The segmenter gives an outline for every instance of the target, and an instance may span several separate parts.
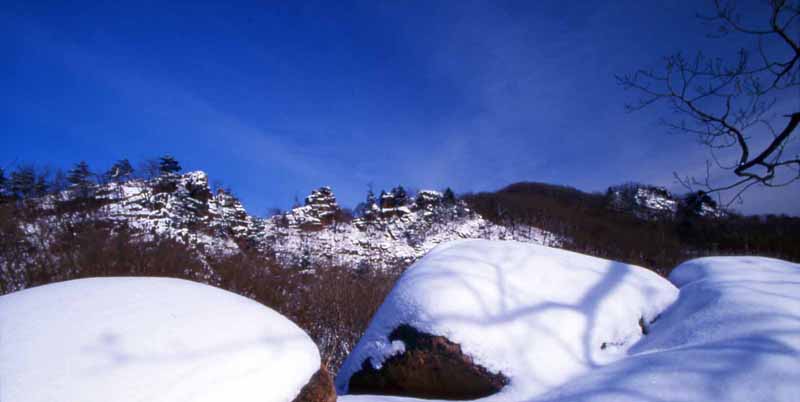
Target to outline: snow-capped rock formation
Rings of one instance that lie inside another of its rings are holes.
[[[223,191],[212,194],[208,184],[208,176],[203,172],[198,171],[180,175],[169,175],[146,181],[136,180],[120,183],[111,183],[100,188],[96,194],[102,206],[93,213],[92,219],[107,220],[128,226],[139,231],[145,235],[170,237],[197,249],[206,255],[228,255],[238,252],[239,248],[235,240],[247,237],[255,228],[255,222],[236,198]]]
[[[368,213],[351,221],[334,219],[322,220],[322,216],[337,216],[335,198],[328,187],[315,190],[307,200],[306,205],[263,221],[261,231],[257,233],[258,241],[266,251],[273,253],[278,260],[302,266],[318,262],[357,267],[365,265],[376,267],[387,267],[409,264],[440,243],[464,238],[511,239],[549,245],[559,245],[559,239],[547,232],[530,226],[510,228],[493,224],[471,210],[462,202],[447,202],[441,193],[429,190],[420,191],[413,200],[395,191],[381,195],[380,205],[375,203],[365,209]]]
[[[249,299],[220,289],[183,280],[163,278],[92,278],[64,282],[31,288],[0,297],[0,400],[20,402],[78,401],[85,402],[181,401],[282,402],[328,402],[336,400],[330,381],[327,398],[302,398],[301,393],[321,382],[320,355],[315,344],[305,332],[282,315]]]
[[[679,200],[675,197],[666,189],[659,187],[636,184],[627,184],[618,186],[610,187],[607,192],[610,206],[615,209],[626,212],[630,212],[640,218],[646,219],[662,217],[673,217],[678,213]]]
[[[396,394],[402,390],[411,390],[410,396],[450,399],[472,399],[486,395],[504,381],[492,377],[500,375],[508,378],[507,386],[486,400],[521,401],[546,392],[596,367],[618,360],[641,338],[652,321],[677,298],[678,290],[665,279],[644,268],[552,248],[509,241],[463,240],[439,246],[406,270],[374,317],[364,335],[345,362],[336,378],[339,391],[369,391]],[[444,346],[420,351],[419,335],[402,334],[414,331],[434,337],[442,337],[461,348]],[[436,367],[407,367],[425,360],[449,363],[447,372]],[[485,389],[465,390],[482,381],[488,382]],[[428,380],[408,383],[412,373]],[[401,357],[408,353],[417,353],[416,357],[405,362]],[[461,372],[461,380],[450,381]],[[481,366],[470,371],[469,364]],[[470,359],[458,358],[461,352]]]
[[[340,208],[330,187],[325,186],[312,191],[305,199],[305,205],[300,207],[295,208],[289,213],[283,216],[287,221],[286,223],[291,226],[299,227],[306,230],[320,230],[327,226],[331,225],[336,219]]]
[[[608,202],[610,207],[617,210],[630,213],[642,219],[675,218],[680,212],[703,217],[722,217],[724,213],[713,199],[703,193],[691,194],[681,197],[673,194],[663,187],[632,183],[609,187],[607,191]]]

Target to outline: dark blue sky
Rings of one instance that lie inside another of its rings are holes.
[[[706,152],[689,137],[669,135],[658,124],[658,108],[629,115],[622,106],[634,96],[617,86],[612,75],[658,63],[660,57],[681,49],[725,50],[718,42],[704,37],[706,30],[694,17],[702,1],[647,1],[569,2],[561,1],[474,2],[338,1],[315,2],[273,1],[208,3],[124,2],[4,2],[0,10],[0,130],[0,167],[26,161],[66,168],[82,158],[99,171],[123,156],[135,161],[167,153],[175,155],[187,170],[201,169],[235,190],[252,213],[262,214],[270,207],[288,207],[293,199],[320,185],[331,185],[343,204],[351,206],[362,199],[369,182],[377,189],[403,184],[411,188],[454,188],[457,192],[491,190],[521,180],[559,183],[594,192],[625,181],[641,181],[678,189],[672,173],[702,174]],[[749,212],[800,212],[798,185],[778,191],[751,191],[740,209]]]

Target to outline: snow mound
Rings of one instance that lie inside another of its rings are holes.
[[[542,399],[556,401],[698,401],[707,400],[730,401],[797,401],[800,391],[800,265],[770,258],[752,257],[711,257],[689,261],[676,268],[669,279],[681,288],[679,298],[652,327],[652,332],[630,351],[631,356],[614,364],[598,369]]]
[[[544,393],[592,369],[624,357],[628,348],[641,338],[643,329],[639,322],[650,323],[675,300],[679,291],[663,278],[643,268],[547,247],[510,241],[460,240],[438,246],[405,272],[374,317],[366,332],[340,370],[337,379],[338,392],[346,393],[350,379],[368,359],[376,369],[391,355],[403,351],[402,345],[390,342],[388,335],[401,324],[408,324],[425,333],[445,337],[461,346],[463,352],[480,365],[496,373],[501,372],[511,381],[501,392],[485,399],[517,401]]]
[[[83,402],[172,401],[260,401],[288,402],[292,400],[320,367],[320,357],[316,346],[302,330],[281,315],[249,299],[215,288],[183,280],[160,278],[95,278],[70,281],[28,289],[0,297],[0,401],[16,402],[78,401]]]

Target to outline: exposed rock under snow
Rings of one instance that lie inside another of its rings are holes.
[[[718,207],[717,203],[707,195],[702,193],[688,194],[682,197],[674,194],[662,187],[633,183],[610,187],[607,192],[610,207],[621,211],[628,212],[642,219],[675,218],[680,211],[692,215],[704,217],[721,217],[725,215],[724,211]]]
[[[608,190],[609,200],[611,207],[621,211],[629,212],[642,219],[648,219],[662,217],[673,217],[677,214],[679,206],[679,199],[664,188],[633,183],[624,185],[610,187]]]

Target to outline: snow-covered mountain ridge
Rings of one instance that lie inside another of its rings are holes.
[[[412,198],[396,189],[373,200],[357,218],[349,217],[338,204],[331,188],[323,187],[312,191],[303,205],[272,217],[262,218],[250,215],[237,198],[223,190],[211,191],[206,173],[196,171],[183,174],[171,174],[148,180],[132,180],[120,183],[110,183],[95,188],[94,196],[99,206],[83,219],[92,219],[129,227],[146,238],[161,236],[182,242],[206,257],[225,256],[247,251],[266,253],[282,263],[301,267],[324,263],[356,268],[362,266],[387,267],[411,263],[441,242],[464,238],[509,239],[557,246],[562,242],[550,233],[528,226],[511,228],[491,223],[453,197],[434,191],[422,190]],[[47,208],[53,208],[71,198],[68,191],[41,203]]]
[[[68,216],[73,220],[90,220],[130,229],[134,235],[144,239],[167,238],[186,244],[203,259],[236,255],[245,252],[269,256],[281,264],[304,268],[321,264],[349,267],[388,267],[407,266],[440,243],[458,239],[505,239],[555,246],[564,246],[570,240],[542,229],[510,220],[508,224],[487,219],[449,191],[422,190],[413,195],[398,187],[377,196],[369,194],[366,201],[358,207],[355,216],[339,206],[332,188],[322,187],[312,191],[301,206],[267,218],[257,217],[248,213],[240,201],[227,190],[211,191],[207,173],[197,171],[182,174],[170,173],[151,179],[137,179],[94,186],[88,195],[74,188],[35,200],[40,209],[60,212],[43,217]],[[672,218],[688,205],[685,200],[657,187],[631,184],[609,188],[606,203],[610,208],[628,212],[642,219]],[[713,205],[701,202],[698,214],[718,216],[719,211]],[[27,232],[36,235],[35,224]]]

